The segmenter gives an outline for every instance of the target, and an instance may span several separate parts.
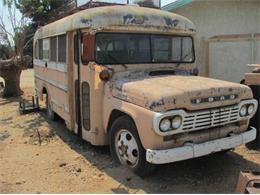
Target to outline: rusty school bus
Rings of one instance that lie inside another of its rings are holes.
[[[54,119],[56,114],[64,119],[68,128],[93,145],[110,145],[112,157],[118,162],[127,166],[135,172],[141,175],[145,174],[153,165],[174,162],[197,157],[224,150],[228,150],[237,146],[255,140],[257,130],[253,127],[248,127],[250,118],[255,114],[258,102],[253,97],[251,89],[247,86],[224,81],[201,77],[196,75],[195,55],[193,41],[195,34],[195,28],[192,22],[181,16],[155,9],[125,5],[112,5],[114,6],[99,7],[87,9],[66,17],[40,28],[36,33],[34,39],[34,61],[36,94],[43,100],[46,96],[47,114],[49,118]]]

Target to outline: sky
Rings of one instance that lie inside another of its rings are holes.
[[[6,6],[3,6],[3,0],[0,0],[0,15],[2,19],[3,17],[4,26],[5,24],[6,29],[8,32],[13,34],[13,29],[10,22],[9,18],[9,14],[8,9]],[[12,12],[16,13],[15,14],[16,22],[20,21],[20,20],[22,16],[20,12],[14,7],[12,7]],[[11,41],[13,40],[11,39],[10,39]],[[1,44],[1,40],[0,41]],[[0,38],[1,39],[1,36]]]

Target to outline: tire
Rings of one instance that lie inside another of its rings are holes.
[[[109,134],[110,149],[112,157],[116,163],[122,164],[126,166],[130,169],[136,174],[142,177],[146,176],[151,173],[155,170],[155,165],[150,164],[146,160],[146,151],[143,147],[139,138],[138,132],[136,127],[132,119],[127,116],[122,116],[115,120],[110,129]]]
[[[54,121],[57,119],[57,115],[56,114],[53,110],[50,103],[50,99],[48,94],[46,94],[46,98],[45,102],[46,106],[46,114],[48,119]]]

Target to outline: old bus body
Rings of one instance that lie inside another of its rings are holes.
[[[163,164],[197,157],[232,148],[255,139],[256,131],[252,126],[248,128],[249,120],[256,112],[257,101],[253,99],[252,93],[249,87],[234,83],[201,77],[196,75],[195,54],[193,42],[196,30],[192,22],[186,18],[175,14],[155,9],[125,5],[115,5],[87,9],[61,19],[38,29],[34,38],[34,62],[36,95],[42,99],[46,96],[47,113],[48,117],[53,119],[56,113],[64,119],[68,128],[93,145],[110,145],[112,156],[119,162],[126,165],[140,174],[155,164]]]

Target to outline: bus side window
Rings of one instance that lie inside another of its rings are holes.
[[[39,43],[38,47],[39,45],[39,51],[38,49],[39,53],[39,59],[41,59],[42,61],[43,57],[43,40],[41,39],[37,42]]]
[[[50,40],[50,61],[56,62],[57,60],[57,38],[55,37],[51,37]]]
[[[38,39],[35,43],[34,50],[34,57],[35,59],[39,59],[39,50]]]
[[[43,58],[45,62],[48,62],[50,58],[50,39],[48,38],[46,38],[42,40],[43,45],[42,49],[43,47],[42,51],[43,49]]]
[[[66,63],[66,55],[67,57],[66,52],[66,44],[67,46],[66,41],[66,35],[62,35],[58,36],[58,62],[61,62]]]

